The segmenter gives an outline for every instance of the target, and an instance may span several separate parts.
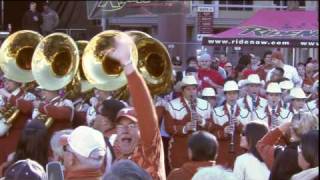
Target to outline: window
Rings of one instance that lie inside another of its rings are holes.
[[[204,4],[212,4],[212,0],[204,0]]]
[[[245,10],[246,11],[250,11],[254,9],[251,7],[245,7],[248,5],[253,5],[253,0],[220,0],[219,3],[220,6],[221,4],[221,7],[219,7],[219,10],[224,10],[237,11],[241,11]]]
[[[273,4],[276,6],[288,6],[288,0],[273,0]],[[298,3],[299,3],[299,7],[305,7],[306,5],[306,4],[305,0],[299,0]],[[276,8],[276,10],[280,10],[281,8]],[[284,9],[285,9],[287,8],[282,8]]]

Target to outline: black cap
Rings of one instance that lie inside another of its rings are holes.
[[[5,174],[5,180],[45,180],[46,178],[46,174],[43,167],[37,162],[29,159],[24,159],[26,160],[20,160],[11,165],[6,171]]]

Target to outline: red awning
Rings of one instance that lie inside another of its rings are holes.
[[[203,38],[202,44],[209,46],[262,46],[285,47],[300,47],[302,48],[319,47],[319,29],[318,15],[316,11],[280,11],[265,9],[255,12],[254,16],[245,21],[238,26],[218,34],[205,36]]]

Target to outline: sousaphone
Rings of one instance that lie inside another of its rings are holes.
[[[113,30],[108,30],[98,34],[91,39],[85,49],[82,58],[82,66],[87,80],[97,88],[106,91],[115,91],[123,87],[127,84],[127,80],[122,67],[116,60],[109,56],[106,52],[112,48],[116,49],[116,43],[117,39],[122,38],[127,42],[130,49],[130,57],[134,66],[136,66],[138,62],[138,52],[136,47],[134,43],[130,37],[124,33],[119,31]]]
[[[71,82],[76,74],[79,66],[79,52],[76,44],[72,38],[66,34],[62,33],[54,33],[47,36],[41,40],[36,49],[33,56],[32,61],[32,73],[35,79],[40,86],[44,89],[51,91],[57,90],[61,89]]]

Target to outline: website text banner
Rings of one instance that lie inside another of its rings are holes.
[[[311,40],[290,39],[273,39],[253,38],[241,38],[243,37],[235,38],[220,38],[204,36],[202,41],[202,45],[207,46],[262,46],[283,47],[290,47],[311,48],[318,48],[319,46],[319,41]]]

